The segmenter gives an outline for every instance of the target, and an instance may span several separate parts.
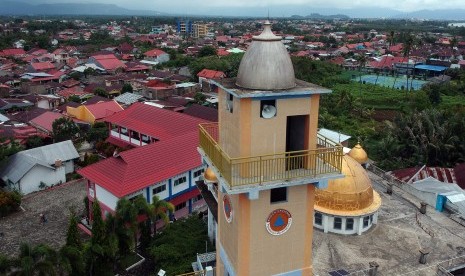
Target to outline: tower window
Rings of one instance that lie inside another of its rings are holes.
[[[337,217],[338,218],[334,218],[334,223],[333,227],[334,229],[338,229],[338,230],[342,229],[342,219]]]
[[[260,117],[263,118],[268,118],[275,117],[276,115],[276,100],[262,100],[260,104]]]
[[[352,218],[347,218],[346,221],[346,225],[345,229],[348,230],[353,230],[354,224],[354,219]]]
[[[322,214],[317,212],[316,212],[314,216],[315,224],[318,225],[322,225]]]
[[[276,203],[283,202],[287,201],[287,187],[281,187],[283,188],[279,188],[271,189],[270,194],[270,203]]]

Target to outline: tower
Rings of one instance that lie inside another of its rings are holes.
[[[332,92],[316,85],[295,79],[292,62],[280,38],[272,33],[271,24],[267,21],[261,34],[254,37],[252,43],[241,61],[237,79],[224,79],[217,81],[219,104],[219,123],[201,125],[199,153],[214,173],[218,182],[218,221],[216,246],[217,252],[217,275],[312,275],[312,237],[315,187],[324,188],[329,180],[342,177],[341,171],[343,151],[341,146],[317,134],[318,112],[320,94]]]

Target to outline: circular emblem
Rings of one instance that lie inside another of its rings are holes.
[[[290,227],[292,223],[292,218],[291,213],[284,209],[277,209],[273,211],[269,214],[269,215],[266,222],[266,228],[269,233],[273,235],[280,235],[285,233]]]
[[[231,202],[229,197],[227,196],[229,195],[224,195],[223,198],[223,208],[226,220],[229,223],[231,223],[233,214]]]

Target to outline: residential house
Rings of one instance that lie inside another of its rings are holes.
[[[41,72],[47,72],[56,68],[55,67],[51,62],[33,62],[27,66],[27,71],[30,72],[36,72],[34,73]]]
[[[36,148],[19,152],[9,158],[7,164],[0,172],[0,177],[10,189],[15,189],[23,194],[27,194],[42,189],[45,185],[49,186],[59,184],[66,182],[66,174],[74,172],[74,160],[80,157],[71,140],[66,141]]]
[[[208,91],[206,92],[214,91],[216,86],[210,81],[221,79],[226,77],[225,73],[221,71],[212,70],[208,69],[203,69],[196,75],[199,79],[199,83],[202,89],[202,91]]]
[[[47,111],[29,121],[29,124],[37,129],[39,132],[49,136],[52,136],[53,132],[53,122],[58,119],[64,117],[62,114],[55,112],[49,111]]]
[[[144,53],[144,60],[146,60],[154,62],[162,63],[166,62],[170,60],[170,55],[165,52],[159,49],[153,49]]]
[[[113,54],[104,54],[100,55],[95,55],[90,57],[88,61],[88,63],[94,64],[98,67],[104,69],[107,73],[114,74],[118,73],[122,71],[126,68],[126,65],[121,61]]]
[[[91,124],[93,124],[97,121],[103,121],[104,118],[118,112],[122,111],[123,109],[116,101],[112,100],[105,102],[99,102],[94,104],[86,105],[81,105],[77,108],[71,107],[67,107],[67,115],[78,120]]]

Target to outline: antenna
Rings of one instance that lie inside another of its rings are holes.
[[[270,20],[269,9],[268,7],[268,17],[267,15],[268,22]]]

